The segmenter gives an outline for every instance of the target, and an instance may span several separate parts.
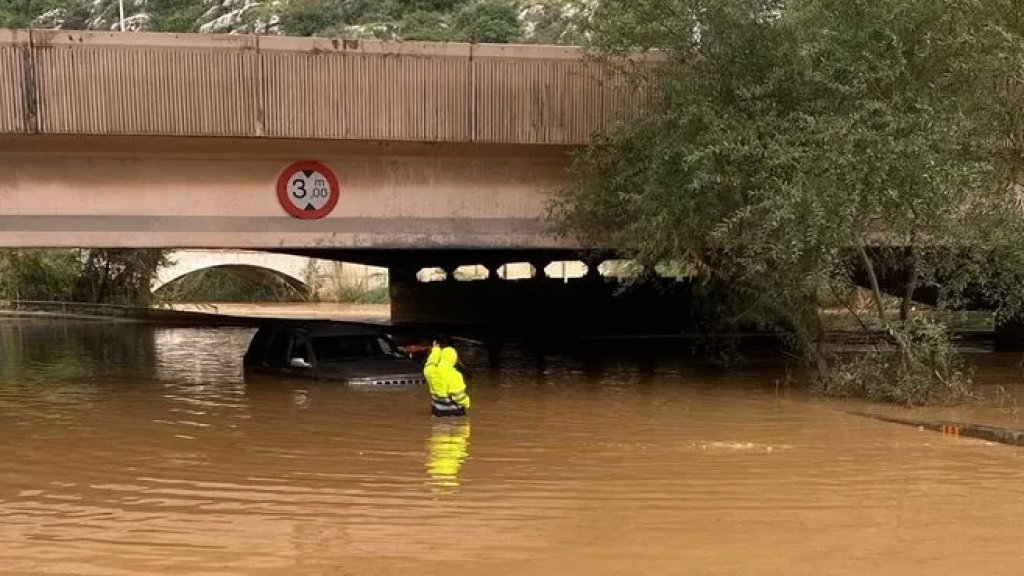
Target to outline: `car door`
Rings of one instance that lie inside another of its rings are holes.
[[[290,334],[283,330],[276,330],[272,336],[261,363],[266,367],[272,370],[284,370],[288,368],[289,355],[292,344],[292,340]]]

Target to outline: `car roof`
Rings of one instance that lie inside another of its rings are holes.
[[[382,329],[366,325],[342,322],[320,321],[283,321],[261,326],[259,330],[278,331],[287,331],[301,334],[312,337],[333,336],[347,336],[366,335],[381,336],[385,334]]]

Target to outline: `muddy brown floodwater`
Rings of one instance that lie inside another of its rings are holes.
[[[239,360],[252,331],[231,329],[158,329],[145,326],[5,320],[0,329],[0,574],[365,575],[709,575],[1020,574],[1024,568],[1024,450],[869,420],[843,412],[864,405],[824,401],[775,386],[781,367],[764,361],[729,373],[673,358],[537,356],[511,347],[495,360],[481,350],[465,350],[479,373],[469,382],[476,410],[466,421],[432,421],[423,390],[358,391],[329,384],[243,377]],[[977,355],[986,388],[1004,387],[988,406],[943,411],[944,415],[1015,422],[1021,380],[1016,356]]]

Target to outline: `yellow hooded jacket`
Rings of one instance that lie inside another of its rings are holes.
[[[437,388],[443,392],[443,396],[449,397],[462,408],[469,408],[471,404],[470,398],[466,392],[466,387],[463,375],[456,367],[458,360],[458,355],[455,349],[451,347],[441,349],[437,374],[438,384]]]
[[[439,365],[441,354],[441,348],[438,346],[433,346],[426,361],[423,371],[431,395],[438,397],[446,397],[446,391],[441,385],[441,380],[439,376]]]

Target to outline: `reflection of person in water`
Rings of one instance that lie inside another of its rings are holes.
[[[458,423],[447,422],[435,424],[428,444],[429,454],[427,465],[427,470],[431,478],[431,484],[445,488],[454,488],[460,485],[459,476],[463,463],[468,456],[470,425],[466,420]]]

